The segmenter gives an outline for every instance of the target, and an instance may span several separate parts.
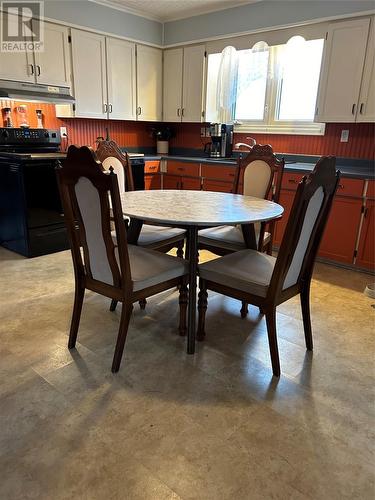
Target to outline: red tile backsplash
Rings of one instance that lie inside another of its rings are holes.
[[[343,157],[370,159],[375,159],[375,123],[351,124],[327,124],[324,136],[281,135],[275,134],[235,134],[235,142],[246,142],[246,137],[250,135],[262,144],[271,144],[275,151],[286,153],[320,155],[333,155]],[[83,119],[61,119],[56,117],[54,104],[26,103],[28,110],[29,122],[31,127],[36,127],[36,109],[43,109],[45,128],[57,128],[61,126],[66,126],[68,130],[69,144],[84,145],[94,145],[96,137],[105,135],[105,127],[109,128],[111,138],[123,146],[138,147],[154,146],[155,142],[150,133],[154,123],[126,121]],[[201,149],[209,139],[200,137],[201,124],[178,124],[174,123],[169,125],[177,134],[170,142],[170,147],[179,147]],[[1,108],[11,106],[13,110],[14,125],[17,126],[15,107],[23,103],[4,101],[0,101]],[[346,144],[340,142],[341,129],[349,129],[349,140]]]

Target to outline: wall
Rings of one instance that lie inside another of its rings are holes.
[[[95,31],[109,33],[137,41],[142,41],[160,46],[163,44],[163,23],[148,19],[122,11],[84,0],[65,1],[47,0],[44,3],[44,14],[46,18],[66,23],[72,26],[77,25],[91,29]]]
[[[375,159],[374,136],[375,138],[375,124],[371,123],[367,124],[327,124],[324,136],[283,135],[279,134],[235,134],[234,142],[248,142],[246,137],[250,135],[256,139],[259,144],[271,144],[273,148],[276,152],[283,153],[316,155],[334,155],[338,157],[343,157],[369,159]],[[200,138],[200,124],[177,124],[170,124],[171,127],[177,131],[176,137],[171,140],[170,146],[201,149],[204,143],[210,140],[207,138]],[[340,142],[341,129],[349,129],[349,140],[346,144]]]
[[[282,0],[270,1],[266,0],[256,3],[250,4],[202,15],[164,23],[164,46],[201,40],[233,34],[268,30],[276,27],[297,25],[316,20],[330,18],[341,17],[364,12],[374,11],[374,2],[359,0],[338,0],[288,1]]]
[[[262,144],[271,144],[276,152],[285,153],[320,155],[332,155],[343,157],[369,159],[375,159],[374,139],[375,135],[375,124],[346,124],[327,124],[324,136],[281,135],[275,134],[235,134],[235,142],[247,142],[246,137],[250,135]],[[151,147],[155,146],[155,141],[151,135],[151,128],[156,126],[154,122],[140,122],[128,121],[81,119],[56,119],[55,108],[53,104],[27,103],[29,122],[31,127],[36,127],[36,109],[42,109],[45,128],[58,128],[65,125],[68,130],[69,144],[94,146],[97,136],[105,136],[105,127],[109,128],[111,138],[120,145],[134,148]],[[176,132],[176,136],[170,141],[170,148],[181,147],[202,150],[204,145],[209,139],[200,137],[201,124],[182,124],[170,123],[162,126],[168,125]],[[349,129],[349,140],[346,144],[340,142],[341,129]],[[18,125],[15,107],[20,103],[12,102],[14,127]],[[0,108],[10,106],[10,101],[0,101]],[[66,142],[61,145],[66,148]]]

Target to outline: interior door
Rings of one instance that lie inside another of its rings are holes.
[[[317,111],[314,121],[329,122],[355,122],[367,42],[369,26],[369,19],[355,20],[335,23],[331,25],[329,30],[323,58],[321,78],[320,77]]]
[[[137,45],[137,119],[144,121],[162,121],[162,50],[155,48],[141,45]]]
[[[47,22],[44,22],[44,50],[40,52],[35,52],[35,58],[37,82],[43,84],[70,87],[71,81],[71,70],[68,37],[69,33],[68,28]]]
[[[135,44],[130,42],[112,38],[106,38],[107,62],[107,74],[108,94],[109,118],[114,119],[135,120],[136,116],[136,78],[135,55]]]
[[[76,100],[76,111],[75,116],[89,118],[107,118],[107,111],[108,107],[107,102],[106,69],[105,52],[105,37],[80,30],[72,29],[71,33],[72,39],[72,60],[74,80],[74,93]]]
[[[183,83],[182,79],[183,57],[183,48],[178,48],[176,49],[168,50],[164,52],[163,93],[163,121],[170,122],[181,122],[182,95],[182,89]]]
[[[183,67],[183,89],[182,122],[200,122],[204,120],[203,115],[203,89],[205,58],[205,45],[198,45],[184,48]]]
[[[35,72],[33,56],[33,52],[8,52],[0,51],[0,78],[6,80],[35,83]],[[4,20],[3,22],[7,23],[9,32],[18,32],[18,16],[9,15],[3,12]]]

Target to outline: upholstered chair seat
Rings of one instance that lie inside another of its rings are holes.
[[[203,229],[198,232],[199,237],[199,241],[202,245],[222,248],[226,250],[235,252],[246,248],[241,226],[218,226],[218,227]],[[263,241],[263,246],[266,246],[269,242],[271,238],[271,234],[265,231]],[[255,233],[257,245],[259,248],[259,242],[260,228],[255,226]]]

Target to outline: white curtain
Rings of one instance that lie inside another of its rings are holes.
[[[234,47],[228,46],[222,51],[220,64],[218,73],[216,102],[217,106],[218,120],[221,123],[233,124],[235,112],[237,89],[238,69],[238,53]]]

